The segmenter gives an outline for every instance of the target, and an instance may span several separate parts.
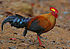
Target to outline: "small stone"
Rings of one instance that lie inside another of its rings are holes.
[[[59,39],[62,40],[63,40],[63,38]]]
[[[11,40],[9,43],[13,43]]]
[[[0,43],[3,44],[5,42],[2,40],[0,40]]]
[[[10,43],[16,44],[16,42],[8,41]]]
[[[29,46],[29,44],[23,43],[22,43],[17,46]]]
[[[67,47],[70,47],[70,45],[67,45]]]
[[[58,31],[56,31],[56,33],[61,33]]]
[[[38,48],[36,49],[40,49],[42,48]]]
[[[70,41],[67,41],[67,43],[70,43]]]
[[[58,48],[62,49],[64,48],[60,47]]]
[[[55,44],[55,41],[51,41],[51,44]]]
[[[26,40],[22,39],[21,38],[21,42],[24,42]]]
[[[18,35],[19,35],[21,34],[15,33],[13,34]]]
[[[60,42],[62,44],[66,44],[64,42]]]
[[[26,39],[29,41],[29,44],[33,44],[33,43],[30,39]]]
[[[34,43],[33,42],[29,42],[29,44],[33,45]]]
[[[64,12],[64,14],[68,14],[70,12]]]
[[[58,42],[55,43],[58,45],[60,45],[60,43]]]
[[[0,15],[0,17],[5,17],[2,15]]]
[[[56,48],[58,48],[57,46]]]
[[[56,49],[64,49],[61,47],[56,47]]]
[[[30,38],[28,41],[31,42]]]
[[[28,39],[26,40],[30,41],[32,40]]]
[[[0,4],[4,3],[2,2],[4,1],[0,1]]]
[[[70,29],[67,30],[70,31]]]
[[[29,39],[25,39],[25,41],[32,41]]]
[[[16,44],[16,42],[13,42],[13,44]]]
[[[56,25],[58,27],[62,27],[60,25]]]
[[[8,43],[13,41],[7,41]]]
[[[13,47],[7,47],[10,49],[16,49],[16,46],[11,46]]]
[[[51,41],[54,43],[55,43],[55,41]]]
[[[19,33],[13,33],[17,35]]]

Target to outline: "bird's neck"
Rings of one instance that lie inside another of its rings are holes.
[[[45,14],[41,15],[43,16],[47,19],[53,24],[54,24],[56,19],[55,16],[52,15],[52,13],[47,13],[49,14]]]
[[[56,19],[58,16],[56,13],[52,12],[51,13]]]

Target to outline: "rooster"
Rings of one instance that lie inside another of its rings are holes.
[[[39,16],[34,17],[30,17],[26,18],[21,16],[21,15],[16,14],[12,16],[8,16],[8,17],[4,19],[4,22],[3,20],[1,27],[3,32],[3,25],[8,22],[12,25],[10,26],[13,26],[17,28],[24,28],[25,26],[25,29],[23,33],[23,36],[26,36],[27,32],[27,30],[29,30],[37,33],[37,37],[39,41],[39,45],[42,46],[41,39],[40,41],[40,36],[41,34],[49,31],[54,27],[56,22],[56,18],[58,17],[57,12],[58,14],[58,10],[56,8],[52,7],[50,7],[51,12],[50,12],[47,14],[43,14]]]

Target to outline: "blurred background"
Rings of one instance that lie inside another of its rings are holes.
[[[1,34],[0,32],[0,49],[70,49],[70,0],[0,0],[0,30]],[[34,17],[42,14],[50,12],[50,8],[49,10],[50,7],[54,7],[59,10],[58,16],[55,27],[50,31],[46,33],[41,35],[42,36],[45,38],[48,38],[46,40],[40,39],[44,41],[45,42],[41,42],[45,45],[46,48],[39,47],[39,45],[38,41],[34,41],[35,37],[36,39],[36,34],[30,31],[28,31],[28,33],[25,39],[24,36],[23,38],[22,34],[24,30],[24,28],[17,29],[17,28],[9,26],[11,25],[9,24],[8,23],[4,25],[4,33],[1,32],[1,24],[2,22],[6,17],[6,12],[8,12],[8,11],[13,13],[13,14],[17,13],[23,16],[24,17],[30,16]],[[11,40],[8,38],[18,38],[15,40]]]

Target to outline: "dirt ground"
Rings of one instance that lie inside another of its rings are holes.
[[[40,0],[39,1],[37,0],[31,0],[33,1],[29,0],[25,0],[25,1],[29,1],[27,3],[29,4],[25,5],[28,7],[24,8],[26,6],[22,5],[24,4],[24,0],[4,0],[0,0],[0,49],[70,49],[70,1],[68,0],[59,0],[61,1],[57,0],[42,0],[44,1]],[[52,6],[57,8],[59,11],[59,15],[58,13],[59,16],[56,21],[56,24],[54,28],[48,32],[45,33],[41,35],[43,37],[47,39],[41,39],[42,43],[45,47],[46,48],[44,48],[40,46],[39,47],[39,43],[38,40],[34,40],[37,38],[37,34],[35,32],[29,31],[28,32],[26,36],[27,37],[24,37],[22,36],[24,31],[24,28],[22,28],[18,29],[14,27],[11,27],[9,23],[6,23],[3,28],[5,29],[3,30],[5,31],[1,32],[1,25],[2,21],[6,18],[5,13],[6,11],[10,11],[14,13],[19,13],[23,15],[25,14],[23,13],[28,14],[32,14],[32,12],[34,16],[49,12],[49,10],[50,12],[49,7],[53,7]],[[10,38],[17,38],[15,40],[11,40]],[[34,3],[34,4],[33,8],[32,5],[31,7],[32,3]],[[30,11],[31,9],[31,13]]]

